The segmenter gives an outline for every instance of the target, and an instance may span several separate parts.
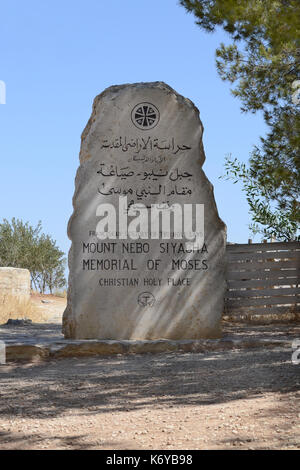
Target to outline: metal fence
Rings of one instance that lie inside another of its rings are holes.
[[[300,278],[300,242],[276,242],[274,243],[234,244],[227,244],[227,291],[225,299],[224,316],[249,318],[253,316],[278,315],[291,314],[298,318],[300,311],[300,294],[299,290]]]

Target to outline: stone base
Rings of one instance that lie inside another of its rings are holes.
[[[54,342],[40,343],[32,341],[20,342],[15,343],[10,340],[6,343],[6,358],[7,362],[23,361],[29,362],[40,360],[73,357],[104,356],[108,356],[124,354],[167,353],[205,353],[209,352],[261,348],[274,348],[278,347],[291,348],[291,341],[284,339],[260,339],[256,338],[252,339],[246,338],[237,339],[233,338],[225,338],[214,340],[188,340],[174,341],[168,340],[146,341],[134,341],[126,340],[122,341],[104,340],[66,340],[59,342]]]

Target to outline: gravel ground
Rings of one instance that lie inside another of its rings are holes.
[[[248,325],[241,323],[237,323],[223,322],[222,329],[222,338],[235,339],[249,339],[284,340],[291,341],[295,338],[300,338],[300,324],[293,323],[269,325]],[[0,325],[0,340],[11,342],[37,342],[43,344],[65,341],[61,331],[62,326],[60,317],[60,322],[44,323],[33,323],[32,325],[18,326]]]
[[[291,363],[291,350],[278,349],[268,350],[258,349],[200,354],[148,354],[140,355],[52,360],[37,364],[11,364],[0,367],[0,449],[231,449],[300,449],[300,367]]]

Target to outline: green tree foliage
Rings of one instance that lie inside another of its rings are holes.
[[[300,0],[205,0],[201,1],[181,0],[182,5],[196,16],[196,22],[204,31],[212,32],[218,27],[222,28],[231,36],[233,43],[227,46],[222,43],[216,52],[216,63],[218,72],[222,79],[234,84],[233,95],[241,100],[243,112],[253,112],[262,111],[270,131],[261,140],[260,145],[255,147],[251,155],[248,167],[234,159],[226,158],[226,176],[242,183],[247,196],[253,221],[252,229],[263,234],[266,239],[274,236],[279,240],[295,239],[300,218],[299,196],[300,180],[300,115],[299,111],[300,73],[299,61],[300,57]]]
[[[36,227],[30,226],[28,222],[25,223],[20,220],[14,218],[10,221],[4,219],[0,226],[0,265],[28,269],[31,274],[32,287],[43,293],[48,289],[51,294],[54,288],[61,288],[65,286],[66,282],[64,275],[65,262],[64,253],[58,249],[54,240],[48,235],[42,234],[42,227],[40,221]]]

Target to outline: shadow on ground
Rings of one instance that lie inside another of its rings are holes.
[[[300,390],[300,366],[293,365],[291,361],[291,351],[275,349],[271,351],[259,350],[201,354],[182,354],[174,353],[168,354],[121,356],[98,358],[61,359],[40,364],[12,365],[0,366],[0,416],[8,418],[12,416],[26,416],[39,419],[58,416],[69,410],[78,415],[89,415],[118,411],[128,411],[152,407],[166,407],[194,405],[207,405],[229,402],[233,400],[257,397],[267,392],[277,392],[282,395]]]

